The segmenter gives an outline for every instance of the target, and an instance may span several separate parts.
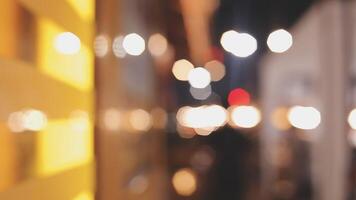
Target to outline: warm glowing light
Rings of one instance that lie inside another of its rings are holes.
[[[42,112],[38,110],[31,109],[29,110],[24,111],[23,116],[23,127],[28,130],[33,131],[39,131],[43,129],[47,124],[47,119],[46,115]]]
[[[288,120],[288,108],[284,107],[278,107],[272,112],[271,117],[271,122],[274,127],[279,130],[283,131],[288,130],[291,126]]]
[[[131,33],[131,34],[126,35],[123,40],[123,47],[128,54],[131,55],[136,56],[140,55],[144,52],[145,48],[145,40],[139,35],[135,33]]]
[[[120,129],[121,123],[121,115],[120,111],[114,108],[110,108],[106,110],[103,115],[103,124],[106,129],[110,131],[117,131]]]
[[[152,124],[152,119],[150,114],[146,111],[142,109],[138,109],[133,111],[130,113],[130,117],[129,120],[131,125],[135,130],[140,131],[147,131],[151,128]]]
[[[96,37],[94,41],[94,51],[96,56],[98,57],[102,57],[106,56],[109,50],[109,41],[107,37],[103,35],[100,35]]]
[[[351,128],[355,130],[356,130],[356,109],[354,109],[349,113],[348,118],[348,122]]]
[[[167,51],[168,47],[168,43],[166,38],[162,35],[158,33],[156,33],[151,36],[148,41],[148,47],[149,51],[152,55],[156,57],[161,56]]]
[[[189,139],[194,137],[195,135],[196,137],[196,133],[193,129],[186,127],[182,126],[178,123],[176,127],[176,129],[178,133],[181,138]]]
[[[74,34],[70,32],[65,32],[58,34],[55,38],[54,42],[54,46],[57,51],[62,54],[70,55],[75,54],[79,52],[81,47],[81,42],[79,38]]]
[[[202,88],[198,88],[190,87],[190,93],[194,99],[200,100],[204,100],[208,98],[212,93],[212,90],[210,85],[206,86],[208,87]]]
[[[159,129],[164,129],[166,127],[168,120],[167,112],[163,109],[158,107],[156,108],[155,108],[151,111],[151,115],[153,119],[153,127]]]
[[[201,67],[198,67],[191,70],[188,75],[188,80],[191,86],[195,88],[203,88],[207,87],[210,83],[211,81],[211,77],[209,72],[205,69]]]
[[[257,49],[257,41],[254,37],[247,33],[239,33],[235,31],[227,31],[222,35],[221,40],[221,44],[225,50],[233,54],[238,57],[247,57],[253,54]]]
[[[9,115],[8,122],[8,126],[11,131],[15,133],[17,133],[25,131],[25,128],[23,123],[24,115],[22,112],[14,112]]]
[[[119,58],[124,58],[126,56],[126,52],[123,46],[124,37],[122,36],[117,36],[114,40],[113,42],[112,49],[115,56]]]
[[[175,173],[172,179],[172,183],[175,190],[179,195],[186,196],[190,196],[196,191],[197,185],[197,181],[196,174],[190,169],[184,168],[186,169],[181,169]]]
[[[209,127],[205,128],[195,128],[194,131],[195,131],[197,135],[203,136],[207,136],[211,134],[212,132],[216,130],[216,128],[212,127]]]
[[[211,76],[212,81],[220,81],[225,75],[225,65],[222,63],[216,60],[214,60],[205,64],[204,66],[209,72]]]
[[[180,60],[176,61],[173,66],[172,70],[173,74],[177,80],[186,81],[188,80],[188,75],[191,70],[194,69],[194,65],[187,60],[183,59]]]
[[[268,46],[272,52],[278,53],[282,53],[286,51],[292,46],[293,42],[293,38],[291,34],[287,31],[283,29],[279,29],[271,33],[268,38],[267,41]]]
[[[86,133],[89,131],[90,123],[90,119],[89,115],[86,111],[80,110],[76,110],[71,112],[69,117],[70,123],[71,128],[74,133]]]
[[[229,105],[233,106],[246,105],[250,104],[250,94],[245,90],[241,88],[236,88],[229,93],[228,97],[228,101]]]
[[[300,129],[309,130],[314,129],[318,127],[321,121],[321,118],[320,113],[317,109],[313,107],[295,106],[291,108],[290,109],[288,113],[288,119],[291,125],[295,127]]]
[[[231,120],[232,124],[238,127],[243,128],[252,128],[258,125],[258,124],[261,120],[261,116],[260,111],[256,108],[252,106],[238,106],[231,109]]]
[[[227,120],[227,115],[226,111],[222,106],[216,105],[210,105],[208,106],[192,107],[188,107],[188,106],[180,108],[177,113],[177,119],[180,125],[187,127],[194,128],[207,129],[224,126]]]

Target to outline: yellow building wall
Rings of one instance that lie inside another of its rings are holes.
[[[93,111],[94,99],[93,93],[94,83],[94,60],[91,43],[94,32],[94,0],[47,0],[45,4],[43,0],[1,0],[0,5],[0,94],[1,98],[0,123],[0,199],[13,200],[90,200],[94,199],[95,182],[95,169],[93,141],[94,135],[93,127],[94,123]],[[16,38],[25,33],[18,33],[17,27],[21,25],[21,19],[17,18],[18,7],[22,7],[30,12],[34,17],[36,29],[35,46],[35,63],[26,63],[16,56]],[[11,113],[31,108],[39,110],[46,114],[48,120],[45,127],[37,132],[12,133],[7,124],[8,118]],[[54,39],[62,32],[71,32],[77,35],[81,41],[80,51],[72,55],[63,55],[54,48]],[[3,27],[8,28],[9,32],[4,31]]]

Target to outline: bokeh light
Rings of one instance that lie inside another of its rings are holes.
[[[208,87],[202,88],[198,88],[190,87],[189,92],[190,90],[190,93],[194,99],[200,100],[204,100],[208,98],[212,93],[212,90],[210,85],[206,86]]]
[[[115,38],[113,42],[112,49],[115,56],[119,58],[124,58],[126,55],[126,51],[123,46],[124,37],[122,36],[119,36],[115,37]]]
[[[68,55],[72,55],[77,53],[80,51],[81,47],[81,42],[79,38],[74,34],[70,32],[64,32],[57,35],[54,40],[54,46],[57,51],[62,54]]]
[[[229,105],[234,106],[242,105],[246,105],[250,104],[250,94],[245,90],[241,88],[236,88],[229,93],[228,97],[228,101]]]
[[[197,187],[197,180],[195,172],[193,170],[186,168],[178,170],[173,176],[172,181],[172,183],[174,188],[177,193],[182,196],[190,196],[196,191]]]
[[[232,52],[235,47],[234,41],[238,34],[239,33],[233,30],[229,30],[231,31],[227,31],[223,33],[221,37],[220,42],[223,48],[228,52]]]
[[[173,74],[177,80],[183,81],[187,81],[188,79],[188,75],[191,70],[194,69],[194,65],[187,60],[183,59],[176,61],[173,66],[172,71]]]
[[[233,54],[238,57],[247,57],[253,54],[257,49],[257,41],[254,37],[247,33],[239,33],[235,31],[227,31],[222,35],[221,40],[220,39],[221,44],[225,50]]]
[[[33,109],[29,109],[29,110],[24,111],[22,117],[23,115],[23,126],[26,130],[35,131],[39,131],[43,129],[44,129],[47,124],[47,116],[41,111]]]
[[[195,133],[198,135],[203,136],[207,136],[211,134],[212,132],[216,130],[216,128],[212,127],[208,127],[206,128],[194,128]]]
[[[225,75],[225,65],[219,61],[215,60],[208,62],[203,66],[209,71],[209,72],[211,76],[211,80],[214,81],[220,81]]]
[[[81,110],[75,110],[71,112],[69,117],[71,129],[74,133],[84,133],[88,132],[90,125],[90,118],[88,112]]]
[[[103,114],[103,122],[104,128],[110,131],[117,131],[120,129],[121,123],[121,118],[122,118],[121,114],[119,110],[115,108],[110,108],[106,110],[105,110]]]
[[[126,35],[123,40],[123,44],[122,42],[123,47],[128,54],[134,56],[138,56],[142,54],[144,52],[145,48],[145,41],[141,36],[136,33],[132,33],[127,35]]]
[[[179,109],[177,113],[177,120],[179,124],[185,127],[205,129],[210,130],[210,128],[214,128],[223,126],[226,124],[227,120],[227,111],[222,106],[218,105],[211,105],[207,106],[193,107],[186,106]]]
[[[348,118],[348,123],[352,129],[356,130],[356,109],[354,109],[349,113]]]
[[[261,116],[260,112],[256,107],[252,106],[239,106],[231,108],[230,118],[233,125],[242,128],[252,128],[258,125],[261,120]]]
[[[148,131],[152,126],[152,118],[150,114],[146,111],[142,109],[136,109],[131,112],[130,115],[129,119],[130,123],[134,130],[141,131]]]
[[[8,123],[7,123],[9,128],[12,132],[17,133],[25,131],[24,124],[23,125],[23,120],[24,114],[21,112],[14,112],[10,114],[8,119]]]
[[[313,107],[295,106],[291,108],[290,109],[288,113],[288,119],[290,123],[293,127],[305,130],[309,130],[317,128],[321,122],[321,117],[320,113],[317,109]]]
[[[198,67],[191,70],[188,75],[188,80],[191,86],[195,88],[203,88],[207,87],[210,83],[211,82],[211,78],[210,74],[206,69],[201,67]]]
[[[96,37],[94,41],[94,51],[96,56],[100,58],[106,56],[109,50],[109,40],[106,36],[102,35],[100,35]]]
[[[288,120],[288,113],[289,109],[286,107],[278,107],[272,112],[271,117],[271,122],[274,127],[278,130],[284,131],[289,129],[290,127],[291,129],[291,125]]]
[[[152,56],[158,57],[161,56],[167,51],[168,47],[168,43],[167,39],[161,34],[158,33],[151,35],[148,41],[148,49]]]
[[[292,46],[293,42],[293,38],[291,34],[287,31],[283,29],[278,29],[280,30],[273,31],[269,36],[267,40],[267,44],[271,51],[277,53],[282,53],[286,51]]]

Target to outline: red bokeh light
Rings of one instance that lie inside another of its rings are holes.
[[[233,106],[246,105],[250,104],[250,94],[245,90],[241,88],[236,88],[229,93],[228,98],[228,102],[230,106]]]

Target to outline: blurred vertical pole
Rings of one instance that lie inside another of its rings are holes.
[[[346,107],[346,91],[348,86],[347,81],[347,62],[345,57],[347,49],[344,42],[345,38],[343,23],[344,24],[342,16],[344,11],[342,2],[338,1],[325,1],[321,7],[320,12],[320,76],[321,98],[322,108],[321,112],[322,120],[321,132],[319,137],[314,146],[312,154],[313,174],[316,187],[316,199],[327,200],[342,200],[346,199],[346,184],[348,156],[348,147],[346,137],[347,130],[346,127]]]

